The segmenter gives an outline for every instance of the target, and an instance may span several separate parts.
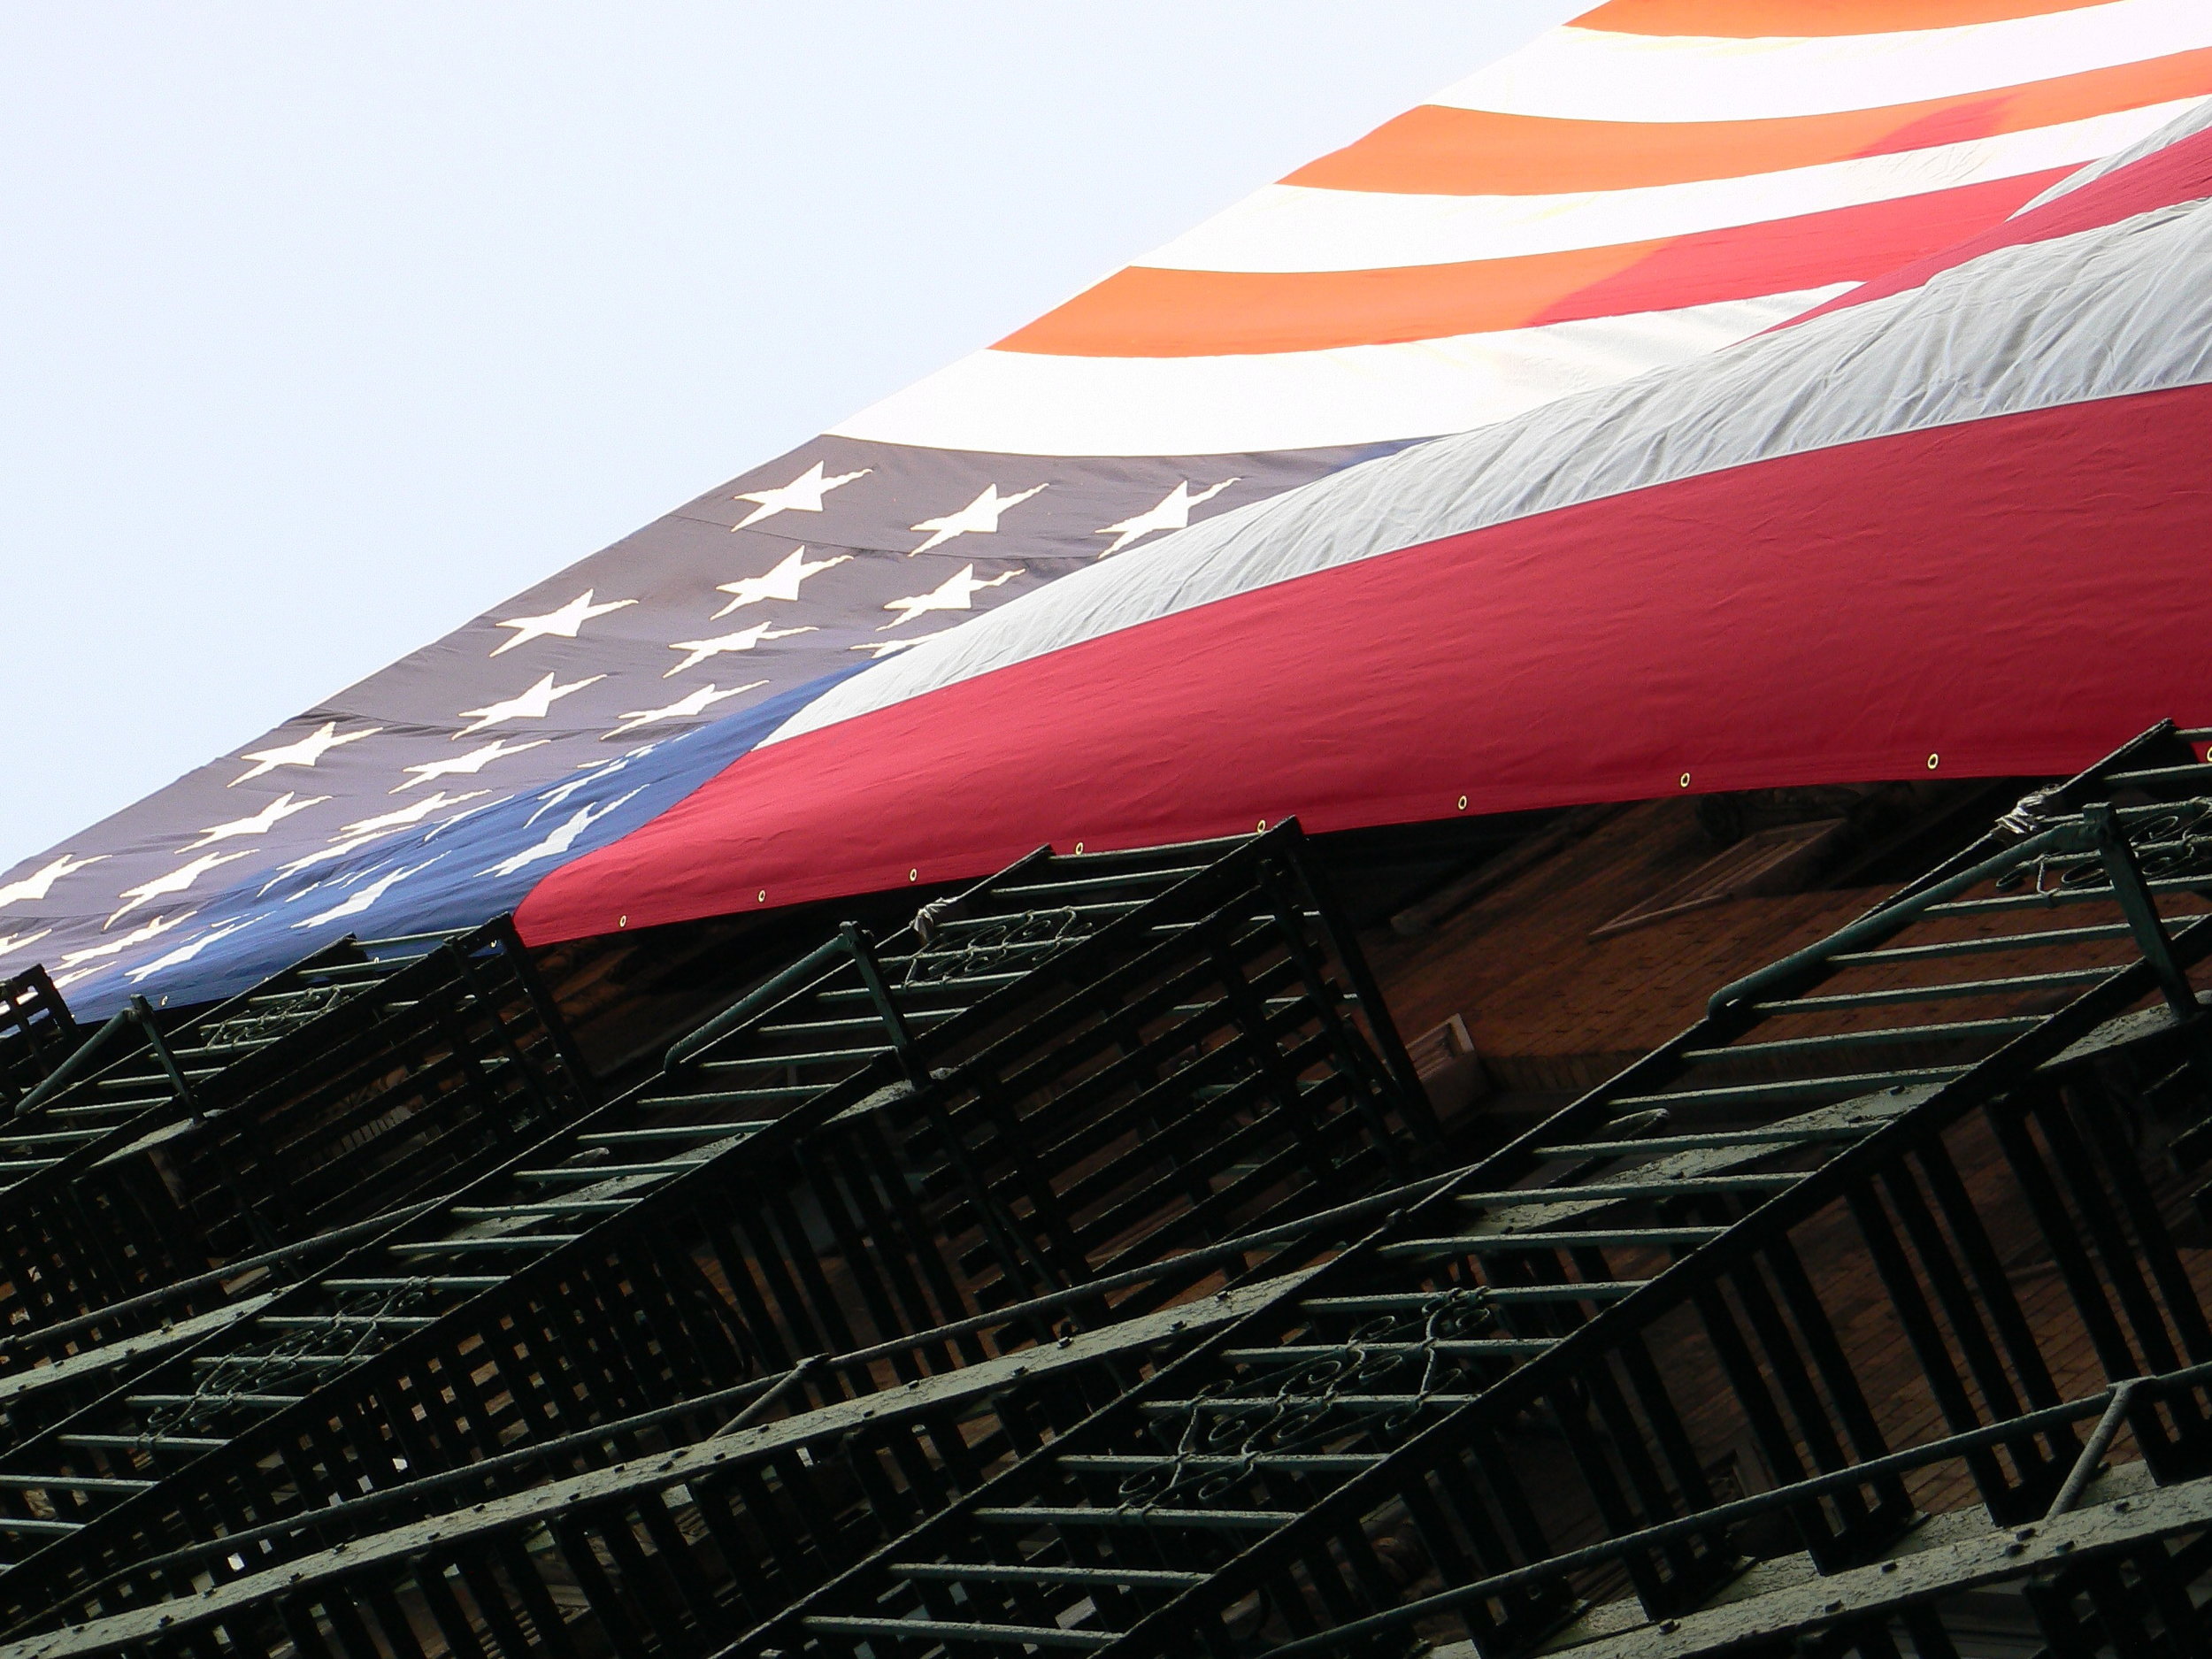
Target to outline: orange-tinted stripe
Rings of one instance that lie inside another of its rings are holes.
[[[2079,9],[2100,0],[1610,0],[1573,20],[1576,27],[1633,34],[1724,37],[1805,37],[1916,31],[2004,21]]]
[[[1278,353],[1431,339],[1745,298],[1838,282],[1867,280],[1987,228],[2070,170],[2059,170],[1711,233],[1567,252],[1440,265],[1328,273],[1253,273],[1129,267],[997,343],[1001,350],[1066,356],[1152,357]]]
[[[2212,195],[2212,131],[2199,131],[2060,196],[2032,212],[2017,214],[1980,234],[1917,261],[1909,262],[1793,320],[1793,326],[1823,312],[1861,303],[1922,286],[1937,274],[2000,250],[2075,234],[2179,203],[2202,201]]]
[[[1997,135],[2212,92],[2212,48],[1971,95],[1841,113],[1756,120],[1681,123],[1626,123],[1560,119],[1423,105],[1289,175],[1285,183],[1325,188],[1417,194],[1548,194],[1636,188],[1755,173]]]

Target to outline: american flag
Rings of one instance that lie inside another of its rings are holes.
[[[1678,404],[1724,426],[1704,365],[1742,361],[1781,326],[2004,226],[2079,170],[2184,133],[2212,88],[2212,12],[2197,0],[1613,0],[1233,207],[998,342],[698,498],[10,872],[0,883],[0,972],[43,960],[78,1007],[94,1014],[133,994],[193,1001],[233,988],[344,932],[389,934],[465,925],[515,907],[535,940],[966,874],[997,861],[1012,836],[1106,845],[1256,825],[1292,811],[1348,825],[1654,791],[1694,746],[1686,730],[1628,742],[1491,731],[1465,752],[1371,736],[1317,772],[1351,728],[1325,705],[1240,706],[1178,674],[1243,634],[1160,634],[1165,619],[1282,587],[1284,609],[1233,613],[1235,626],[1287,641],[1318,606],[1337,632],[1301,647],[1312,676],[1356,702],[1426,696],[1388,683],[1407,615],[1479,614],[1497,578],[1445,562],[1386,614],[1337,587],[1288,590],[1361,559],[1688,477],[1670,454],[1680,434],[1637,388],[1674,383]],[[1570,687],[1615,619],[1601,559],[1575,584],[1531,591],[1554,684]],[[1866,764],[1829,738],[1784,731],[1679,787],[1751,787]],[[2000,770],[2088,740],[2070,725],[2039,749],[2033,710],[2014,703],[2015,749],[1954,761]],[[1009,794],[1058,801],[964,839],[952,831]],[[1867,373],[1854,359],[1808,367],[1787,347],[1759,381]],[[1778,456],[1757,444],[1707,457],[1706,472]],[[1531,614],[1490,619],[1517,649],[1532,641]],[[1894,411],[1928,389],[1924,380],[1879,392]],[[1008,772],[970,761],[1018,737]],[[1252,740],[1214,751],[1201,741],[1225,724]],[[1194,782],[1153,767],[1198,754]],[[1346,631],[1369,657],[1332,658]],[[1024,784],[1067,774],[1065,797]],[[2192,199],[2171,180],[2153,211]]]

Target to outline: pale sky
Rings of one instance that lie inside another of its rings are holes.
[[[1116,4],[677,4],[512,0],[105,0],[97,6],[0,1],[0,690],[8,711],[0,868],[83,827],[701,492],[1019,325],[1113,268],[1578,11],[1590,0],[1116,0]]]

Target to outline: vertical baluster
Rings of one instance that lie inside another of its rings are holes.
[[[2122,1228],[2116,1210],[2077,1128],[2075,1116],[2062,1089],[2041,1091],[2031,1107],[2053,1152],[2055,1164],[2098,1255],[2106,1281],[2112,1286],[2134,1334],[2136,1349],[2154,1373],[2178,1368],[2181,1360],[2163,1316],[2139,1267],[2137,1253]]]
[[[1939,1140],[1920,1149],[1915,1156],[1950,1235],[1957,1241],[1970,1270],[1978,1302],[1992,1320],[2028,1406],[2037,1409],[2060,1403],[2060,1395],[2036,1338],[1976,1204],[1968,1192],[1946,1145]],[[2070,1428],[2050,1432],[2050,1440],[2061,1457],[2078,1449],[2078,1440]]]
[[[1728,1381],[1732,1394],[1751,1427],[1760,1450],[1778,1484],[1786,1485],[1803,1479],[1808,1472],[1798,1446],[1721,1289],[1717,1285],[1700,1289],[1691,1297]],[[1816,1563],[1823,1560],[1834,1549],[1838,1536],[1817,1500],[1793,1505],[1788,1512]]]
[[[2047,1091],[2049,1084],[2032,1079],[1987,1109],[1987,1118],[2005,1153],[2015,1179],[2074,1303],[2075,1310],[2109,1380],[2141,1375],[2141,1368],[2107,1299],[2098,1271],[2079,1242],[2078,1229],[2067,1210],[2028,1125],[2032,1096]]]
[[[474,1624],[452,1593],[441,1559],[425,1556],[414,1562],[414,1577],[418,1593],[453,1659],[494,1659],[479,1639]]]
[[[561,1545],[561,1554],[583,1595],[585,1603],[618,1659],[653,1659],[649,1632],[635,1623],[619,1591],[598,1558],[595,1544],[600,1526],[572,1509],[556,1517],[549,1527]]]
[[[566,1624],[520,1536],[506,1535],[495,1541],[492,1550],[537,1637],[537,1650],[557,1659],[579,1659],[579,1652]]]
[[[2111,1095],[2091,1081],[2079,1086],[2091,1093],[2073,1118],[2082,1133],[2093,1144],[2137,1240],[2139,1256],[2149,1267],[2174,1328],[2179,1334],[2190,1363],[2202,1363],[2212,1359],[2212,1334],[2198,1292],[2178,1255],[2138,1159],[2122,1134],[2116,1105],[2108,1107]]]
[[[1825,1472],[1844,1470],[1854,1461],[1846,1449],[1847,1425],[1837,1423],[1763,1277],[1760,1259],[1755,1256],[1729,1277],[1796,1426],[1797,1434],[1818,1468]],[[1896,1523],[1881,1496],[1870,1502],[1866,1489],[1856,1486],[1829,1494],[1826,1505],[1841,1521],[1839,1529],[1812,1551],[1824,1569],[1863,1551]],[[1878,1493],[1886,1483],[1871,1483]]]
[[[1884,1172],[1883,1183],[1925,1277],[1932,1286],[1988,1410],[1988,1420],[2001,1422],[2021,1416],[2023,1408],[1989,1340],[1980,1311],[1907,1168]],[[2007,1480],[1994,1457],[1985,1454],[1968,1459],[1993,1519],[2002,1525],[2042,1513],[2066,1469],[2041,1454],[2032,1436],[2023,1436],[2003,1442],[2022,1478],[2017,1485]],[[1952,1389],[1937,1388],[1938,1396],[1954,1432],[1978,1425],[1981,1416],[1967,1404],[1964,1421],[1952,1420],[1951,1393],[1964,1394],[1954,1376]]]
[[[480,1545],[456,1549],[453,1558],[464,1587],[504,1659],[531,1659],[534,1648],[518,1617],[507,1589],[495,1571],[490,1552]],[[314,1659],[311,1654],[303,1653],[301,1659]]]

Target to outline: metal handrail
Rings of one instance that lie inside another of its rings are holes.
[[[1915,1108],[1862,1140],[1681,1257],[1674,1266],[1599,1313],[1536,1359],[1488,1386],[1480,1398],[1494,1406],[1525,1400],[1627,1332],[1642,1329],[1691,1295],[1696,1266],[1738,1259],[1795,1225],[1902,1148],[1942,1130],[1975,1102],[2055,1058],[2090,1027],[2118,1013],[2155,983],[2155,971],[2147,960],[2115,968],[2110,977],[1968,1071],[1942,1085]],[[1717,1505],[1645,1530],[1563,1552],[1442,1594],[1463,1601],[1507,1587],[1551,1580],[1655,1536],[1663,1539],[1708,1531],[1737,1511],[1733,1505]],[[1427,1597],[1267,1652],[1268,1655],[1328,1652],[1326,1644],[1457,1604]],[[2177,958],[2186,965],[2212,953],[2212,917],[2182,928],[2174,942]],[[1331,1494],[1322,1507],[1332,1508],[1373,1495],[1384,1465],[1376,1465]],[[1838,1484],[1863,1483],[1880,1474],[1886,1458],[1873,1458],[1832,1473]],[[1425,1430],[1408,1447],[1448,1445],[1453,1417]],[[1993,1428],[2001,1437],[2017,1439],[2028,1419],[2016,1417]],[[1313,1518],[1310,1509],[1267,1540],[1273,1547]],[[1421,1207],[1448,1202],[1449,1187]],[[1461,1406],[1453,1418],[1482,1407]]]
[[[2117,866],[2126,861],[2128,848],[2117,833],[2131,826],[2170,817],[2177,810],[2193,806],[2212,815],[2212,798],[2117,810],[2092,806],[1938,882],[1863,916],[1820,941],[1722,987],[1708,1000],[1708,1013],[1717,1015],[1778,989],[1793,989],[1839,954],[1889,937],[1932,909],[1986,881],[1997,879],[2037,860],[2056,855],[2085,853],[2102,857],[2125,909],[2130,885]],[[2137,916],[2129,915],[2131,929],[2141,933]]]
[[[1692,1517],[1677,1517],[1430,1595],[1266,1650],[1267,1659],[1292,1659],[1338,1651],[1342,1646],[1401,1625],[1585,1567],[1601,1565],[1618,1556],[1798,1505],[1809,1500],[1866,1484],[1870,1478],[1901,1474],[2029,1433],[2099,1418],[2101,1434],[2091,1437],[2050,1517],[2064,1513],[2086,1486],[2133,1402],[2212,1379],[2212,1362],[2149,1376],[2121,1379],[2096,1394],[1970,1430],[1713,1507]]]

